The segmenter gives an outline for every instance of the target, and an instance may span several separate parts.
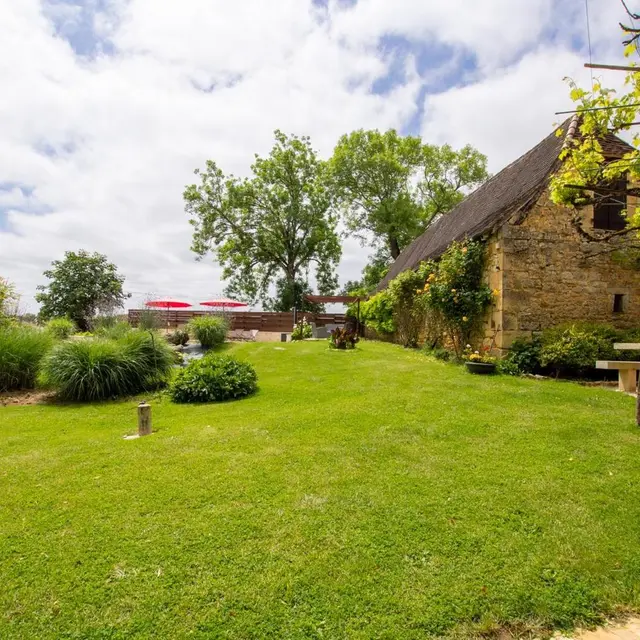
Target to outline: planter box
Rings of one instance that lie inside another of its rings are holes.
[[[474,362],[466,361],[465,365],[467,369],[470,373],[479,374],[491,374],[495,373],[496,369],[495,363],[490,363]]]

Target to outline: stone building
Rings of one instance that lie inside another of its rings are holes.
[[[452,241],[468,238],[483,238],[488,246],[487,281],[499,294],[486,320],[485,339],[497,349],[507,348],[516,337],[569,321],[605,322],[623,329],[640,325],[640,271],[622,264],[612,253],[602,252],[602,245],[586,239],[579,227],[595,236],[625,227],[624,209],[633,214],[635,204],[629,195],[627,204],[618,197],[599,199],[597,204],[585,206],[579,211],[553,204],[549,196],[549,179],[559,167],[559,156],[566,138],[556,136],[555,131],[536,146],[490,179],[447,214],[436,220],[425,232],[404,249],[381,284],[380,289],[403,270],[417,267],[422,260],[438,258]],[[611,135],[601,142],[607,158],[619,157],[631,148],[620,139]],[[576,132],[576,118],[562,126],[569,136]]]

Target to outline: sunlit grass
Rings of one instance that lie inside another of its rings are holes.
[[[135,402],[0,408],[0,638],[394,638],[466,637],[500,628],[557,628],[592,622],[620,607],[637,608],[640,602],[640,436],[633,422],[633,400],[620,394],[570,383],[478,376],[392,345],[364,342],[354,352],[331,352],[325,342],[242,344],[231,352],[254,363],[259,376],[259,393],[244,400],[214,405],[175,405],[160,396],[152,399],[155,434],[128,442],[121,435],[135,430]]]

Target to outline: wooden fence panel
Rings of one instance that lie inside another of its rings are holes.
[[[227,314],[230,321],[230,329],[235,330],[255,330],[267,332],[291,332],[293,325],[293,312],[232,312]],[[215,314],[216,312],[196,310],[154,310],[162,326],[173,328],[187,324],[191,318]],[[346,314],[324,314],[298,313],[300,319],[303,315],[311,322],[315,322],[317,326],[324,326],[328,324],[344,324],[346,320]],[[128,321],[131,326],[138,326],[141,313],[147,310],[131,309],[128,312]]]

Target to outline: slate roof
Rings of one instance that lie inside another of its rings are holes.
[[[385,288],[389,281],[405,270],[415,268],[424,260],[435,258],[442,254],[451,242],[479,236],[504,222],[517,210],[525,210],[536,202],[539,196],[546,187],[550,177],[560,164],[558,157],[567,136],[572,136],[578,127],[575,115],[560,126],[566,132],[566,136],[556,136],[556,129],[532,149],[503,169],[468,196],[452,210],[432,223],[426,231],[403,250],[379,285],[378,290]],[[618,157],[632,149],[626,142],[613,135],[609,135],[601,142],[605,156]]]

